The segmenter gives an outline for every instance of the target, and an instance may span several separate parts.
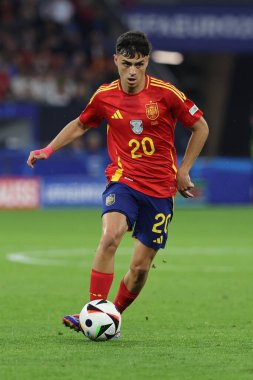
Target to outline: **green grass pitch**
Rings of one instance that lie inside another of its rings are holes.
[[[122,315],[122,339],[108,342],[93,342],[63,326],[60,321],[64,314],[79,312],[88,299],[89,274],[93,256],[100,236],[100,210],[0,211],[0,295],[1,299],[0,368],[0,378],[4,380],[79,379],[117,379],[226,380],[244,380],[253,378],[253,208],[239,208],[176,209],[173,221],[169,228],[169,237],[167,247],[158,253],[145,288],[134,304]],[[115,278],[109,299],[113,300],[119,281],[127,269],[134,242],[129,233],[123,241],[116,258]]]

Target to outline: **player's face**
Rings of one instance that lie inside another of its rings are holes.
[[[145,74],[147,66],[148,66],[149,56],[143,56],[137,55],[133,58],[128,58],[120,54],[116,54],[114,57],[114,61],[118,69],[119,74],[122,88],[125,92],[130,93],[135,93],[139,92],[144,89],[145,85]]]

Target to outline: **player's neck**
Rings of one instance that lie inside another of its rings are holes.
[[[142,81],[135,86],[132,86],[127,83],[124,83],[124,82],[120,80],[120,84],[123,91],[124,92],[130,95],[133,95],[138,93],[142,91],[146,86],[146,76],[145,76]]]

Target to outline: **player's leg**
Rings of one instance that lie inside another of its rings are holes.
[[[134,251],[131,259],[129,271],[127,273],[124,278],[124,282],[128,290],[132,293],[139,293],[143,287],[147,279],[150,268],[157,251],[152,248],[146,246],[141,242],[137,238],[136,240]]]
[[[115,299],[114,303],[118,310],[122,313],[136,298],[139,294],[146,282],[151,265],[157,251],[153,248],[147,247],[140,241],[137,238],[136,241],[134,251],[131,259],[130,266],[129,270],[121,281],[119,289]]]
[[[103,208],[102,206],[103,221],[102,236],[96,252],[90,279],[90,300],[102,298],[106,299],[108,295],[113,280],[114,264],[114,256],[117,248],[124,234],[127,230],[131,230],[135,222],[138,211],[138,206],[131,190],[125,185],[118,183],[113,183],[103,192]],[[73,315],[68,315],[63,318],[63,322],[66,326],[80,332],[79,315],[75,314]]]
[[[172,218],[173,212],[173,199],[171,198],[161,199],[147,196],[143,194],[139,196],[139,202],[142,206],[139,211],[134,230],[133,235],[137,240],[129,271],[122,280],[114,302],[119,311],[123,312],[136,298],[146,282],[152,261],[156,253],[160,248],[164,248],[166,243],[168,232],[168,225]]]
[[[102,235],[97,249],[92,268],[90,278],[90,300],[101,299],[107,299],[107,297],[111,287],[114,275],[114,257],[118,246],[124,234],[128,229],[126,217],[124,214],[117,212],[108,212],[102,216]],[[67,315],[63,317],[63,321],[64,325],[78,332],[81,331],[79,320],[79,314],[74,314],[72,315]]]
[[[126,217],[124,214],[117,212],[106,212],[102,218],[102,235],[97,249],[92,268],[90,280],[90,300],[99,299],[107,299],[108,294],[114,277],[114,259],[116,251],[124,234],[128,230],[128,226]]]
[[[114,272],[114,257],[117,249],[123,236],[127,230],[131,229],[136,219],[137,211],[137,204],[130,189],[126,185],[119,183],[111,183],[106,189],[103,194],[103,203],[102,207],[103,223],[101,239],[96,252],[91,273],[90,286],[90,300],[98,299],[100,298],[107,299],[108,294],[113,280]]]
[[[125,215],[119,212],[108,212],[102,216],[102,235],[95,255],[93,264],[93,268],[98,271],[104,271],[105,273],[109,273],[113,272],[114,268],[114,256],[117,249],[123,236],[128,229],[127,220]]]

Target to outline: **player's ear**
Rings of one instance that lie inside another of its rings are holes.
[[[113,56],[115,65],[118,66],[118,58],[117,54],[114,54]]]

